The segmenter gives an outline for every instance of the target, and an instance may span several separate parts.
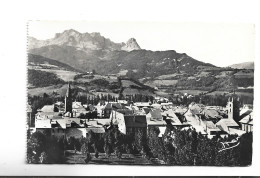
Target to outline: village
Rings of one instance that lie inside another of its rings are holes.
[[[175,106],[165,98],[156,97],[154,103],[148,102],[136,102],[128,105],[126,100],[119,100],[116,102],[99,102],[96,106],[90,105],[85,105],[80,102],[72,101],[70,90],[70,85],[68,87],[65,99],[65,103],[61,102],[57,102],[52,105],[46,105],[38,110],[38,112],[35,116],[35,127],[30,127],[31,132],[49,130],[53,136],[62,137],[76,137],[74,138],[86,137],[87,133],[90,131],[101,134],[112,125],[117,126],[119,131],[123,134],[128,134],[138,129],[146,130],[152,127],[158,127],[160,130],[159,138],[163,135],[167,124],[183,129],[194,128],[197,132],[210,138],[218,135],[219,136],[224,137],[228,135],[236,135],[240,136],[245,133],[253,131],[253,106],[250,104],[245,104],[242,108],[238,108],[233,98],[230,97],[226,107],[214,106],[205,106],[201,104],[191,103],[188,107],[182,106]],[[28,112],[29,123],[31,119],[30,110]]]
[[[86,147],[76,146],[75,140],[68,150],[75,150],[75,155],[77,151],[81,154],[86,153],[88,161],[91,159],[90,152],[95,152],[96,159],[100,154],[97,147],[101,144],[100,138],[106,139],[104,135],[115,134],[113,138],[115,143],[110,143],[108,158],[114,149],[116,155],[116,150],[120,147],[122,151],[125,144],[125,150],[138,150],[137,153],[142,153],[147,157],[146,140],[153,140],[148,137],[159,137],[155,140],[161,140],[157,144],[163,140],[173,140],[171,146],[176,149],[178,147],[173,144],[176,139],[176,131],[181,132],[185,131],[194,133],[209,140],[220,139],[227,141],[212,146],[219,152],[239,146],[239,138],[247,133],[253,132],[253,104],[245,104],[239,108],[239,98],[229,97],[226,107],[216,106],[207,106],[193,102],[187,106],[174,104],[166,98],[160,97],[155,97],[153,102],[130,102],[126,100],[108,101],[100,101],[97,105],[85,104],[73,100],[71,93],[71,87],[69,83],[64,102],[59,101],[51,105],[45,105],[37,110],[35,117],[35,124],[31,127],[32,118],[32,114],[30,106],[28,106],[27,113],[28,118],[27,123],[28,133],[32,135],[40,132],[53,138],[66,140],[77,139],[81,142],[80,139],[91,145]],[[123,142],[116,141],[118,134],[122,135]],[[168,132],[166,128],[175,128],[175,135],[172,131]],[[103,143],[104,147],[98,149],[106,151],[106,143]],[[157,163],[163,159],[156,158]],[[43,160],[43,155],[41,155],[39,160]],[[122,155],[121,151],[119,157],[121,160]],[[154,150],[156,155],[158,150]],[[104,159],[108,157],[106,153]],[[131,146],[137,143],[137,146]],[[64,154],[67,149],[64,148]],[[164,165],[167,162],[163,161]],[[232,138],[231,140],[226,138]]]

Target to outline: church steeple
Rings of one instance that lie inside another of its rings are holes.
[[[72,103],[71,90],[70,83],[68,83],[68,86],[65,97],[65,113],[69,112],[70,114],[71,112],[71,118],[72,116]]]
[[[228,117],[229,119],[233,119],[235,121],[239,124],[239,115],[240,109],[239,111],[240,104],[239,97],[238,97],[233,96],[229,97],[227,105],[228,113]]]

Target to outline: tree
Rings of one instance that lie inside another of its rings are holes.
[[[247,133],[243,135],[242,135],[239,141],[240,141],[239,150],[239,162],[241,166],[247,166],[252,164],[252,148],[253,136],[252,132],[248,133]]]
[[[135,147],[139,153],[141,150],[145,151],[145,147],[147,146],[146,143],[146,136],[143,130],[140,129],[139,128],[135,134]]]
[[[43,163],[48,163],[47,159],[48,161],[48,158],[46,152],[42,152],[39,159],[40,161],[40,163],[45,164]]]
[[[36,132],[32,134],[30,138],[27,142],[27,159],[28,163],[38,163],[40,155],[46,148],[46,137],[40,132]]]
[[[89,152],[87,152],[86,157],[84,160],[86,164],[87,163],[91,160],[91,156]]]

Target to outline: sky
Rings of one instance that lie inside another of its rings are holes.
[[[120,43],[125,42],[130,38],[135,38],[142,49],[157,51],[174,50],[179,53],[185,53],[195,59],[218,66],[223,67],[233,64],[245,62],[254,61],[255,55],[254,46],[255,40],[255,28],[253,24],[209,23],[194,23],[155,22],[109,21],[104,22],[100,21],[28,21],[28,35],[36,38],[40,40],[46,40],[54,37],[56,33],[60,33],[65,30],[72,29],[76,30],[82,33],[100,32],[102,36],[108,38],[114,42]]]

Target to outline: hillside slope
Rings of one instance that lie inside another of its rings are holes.
[[[243,62],[245,63],[241,63],[230,65],[229,67],[236,69],[254,69],[254,62]]]
[[[53,67],[57,67],[57,68],[71,71],[75,71],[76,73],[76,71],[80,72],[80,71],[74,68],[69,65],[63,63],[56,60],[51,59],[41,56],[28,53],[28,64],[31,65],[36,65],[45,66],[47,68]]]
[[[145,77],[154,77],[167,74],[172,74],[181,71],[181,70],[192,74],[197,71],[199,66],[214,67],[213,65],[209,64],[196,60],[185,54],[180,54],[173,50],[169,51],[158,51],[138,50],[134,50],[129,52],[125,51],[110,51],[106,52],[99,50],[89,50],[88,52],[82,51],[70,46],[65,46],[61,47],[56,45],[47,46],[30,50],[30,53],[42,56],[53,59],[71,66],[76,69],[83,71],[90,71],[95,70],[101,74],[116,74],[120,75],[120,71],[126,71],[125,74],[127,76],[137,78],[137,79]]]

